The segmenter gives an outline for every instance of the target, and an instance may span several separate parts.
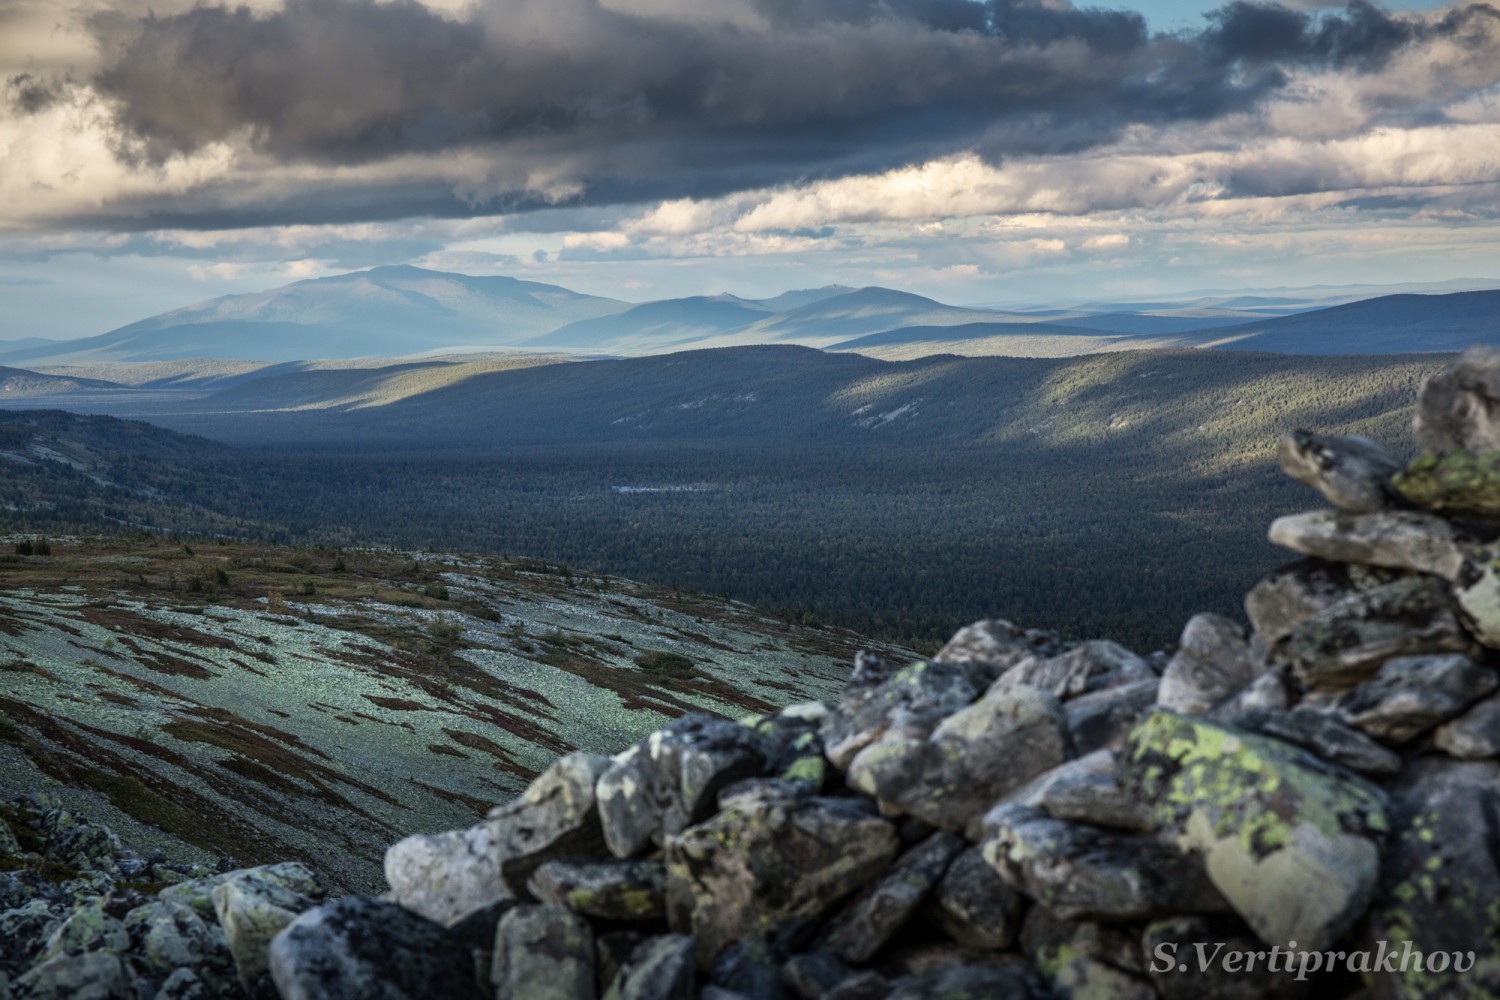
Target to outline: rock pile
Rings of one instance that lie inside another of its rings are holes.
[[[1471,353],[1423,387],[1416,423],[1423,456],[1406,464],[1371,441],[1294,432],[1279,449],[1285,471],[1322,492],[1334,508],[1278,519],[1270,537],[1303,557],[1263,578],[1245,598],[1250,631],[1210,613],[1191,619],[1174,654],[1142,658],[1108,641],[1071,644],[994,619],[965,627],[930,661],[899,665],[861,654],[843,697],[738,722],[690,714],[615,757],[571,753],[471,829],[410,837],[387,852],[387,896],[321,902],[315,882],[295,865],[201,877],[146,898],[116,884],[58,901],[0,899],[6,951],[12,996],[188,997],[247,991],[297,1000],[511,997],[540,1000],[1041,998],[1500,997],[1500,447],[1500,353]],[[73,995],[46,976],[66,955]],[[168,966],[195,946],[203,964]],[[195,982],[171,986],[185,967]]]

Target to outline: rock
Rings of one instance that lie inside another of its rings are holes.
[[[1236,725],[1239,718],[1247,714],[1265,713],[1274,714],[1286,710],[1291,702],[1289,670],[1285,665],[1279,665],[1265,670],[1253,681],[1239,692],[1219,705],[1206,716],[1210,719]]]
[[[971,703],[980,693],[973,680],[973,669],[967,666],[936,661],[919,661],[899,670],[878,684],[867,686],[852,682],[839,706],[823,723],[821,730],[828,760],[841,771],[847,771],[856,755],[871,744],[887,737],[923,738],[946,717]]]
[[[66,867],[81,871],[92,870],[114,872],[113,856],[121,847],[118,838],[106,827],[78,820],[65,810],[52,808],[43,815],[41,829],[46,835],[46,842],[41,851],[44,857]]]
[[[1461,655],[1402,657],[1388,660],[1370,680],[1347,692],[1335,704],[1335,711],[1351,726],[1388,743],[1403,743],[1463,713],[1470,705],[1494,691],[1500,683],[1495,671]]]
[[[407,837],[387,849],[384,861],[385,876],[395,900],[414,912],[445,925],[453,925],[495,901],[510,898],[512,893],[501,878],[491,824],[482,823],[465,830]]]
[[[1154,832],[1155,826],[1147,812],[1126,796],[1119,784],[1115,754],[1105,748],[1059,765],[1012,794],[1006,800],[1042,810],[1055,819],[1138,832]]]
[[[1024,685],[1049,691],[1061,701],[1090,692],[1154,678],[1154,673],[1142,658],[1113,642],[1096,640],[1083,643],[1071,650],[1049,657],[1028,657],[1007,670],[992,686],[991,692]]]
[[[1454,605],[1441,581],[1428,577],[1410,577],[1350,596],[1298,625],[1274,647],[1274,657],[1291,667],[1304,688],[1333,689],[1352,686],[1370,677],[1382,662],[1393,657],[1434,653],[1465,652],[1471,643],[1456,619]]]
[[[951,862],[965,846],[961,837],[940,831],[907,851],[880,880],[869,885],[852,899],[827,925],[820,946],[846,961],[857,964],[868,963],[920,908],[928,894],[943,876]]]
[[[1008,948],[1015,942],[1025,901],[984,858],[979,847],[970,847],[955,857],[927,900],[924,914],[956,942],[970,948],[999,951]]]
[[[481,994],[474,980],[471,952],[442,926],[396,904],[350,896],[306,911],[273,939],[269,954],[270,974],[283,1000],[424,1000],[435,997],[478,1000]]]
[[[805,1000],[818,1000],[834,989],[838,984],[851,978],[858,973],[836,956],[826,951],[817,951],[793,956],[782,967],[781,980],[794,995]]]
[[[997,806],[984,817],[983,856],[1008,883],[1043,906],[1060,919],[1136,920],[1180,912],[1222,911],[1226,905],[1205,877],[1197,861],[1152,838],[1119,833],[1053,819],[1040,810],[1012,803]]]
[[[1390,479],[1400,466],[1398,459],[1385,447],[1367,438],[1356,436],[1327,436],[1299,430],[1283,436],[1279,442],[1277,457],[1282,470],[1294,479],[1319,491],[1338,508],[1354,512],[1379,511],[1398,502],[1390,486]]]
[[[94,899],[81,904],[47,936],[36,959],[40,962],[59,956],[77,956],[85,953],[99,951],[123,952],[130,945],[130,936],[122,922],[105,913],[102,900]]]
[[[749,725],[759,738],[766,760],[765,772],[792,786],[792,790],[811,795],[820,792],[827,778],[828,766],[819,728],[832,711],[821,703],[811,703],[806,706],[794,706],[793,710],[762,717]]]
[[[1061,1000],[1156,1000],[1156,991],[1144,978],[1125,972],[1107,963],[1091,957],[1063,952],[1044,952],[1037,961],[1038,968],[1050,986],[1052,996]]]
[[[1157,703],[1165,707],[1189,714],[1204,714],[1250,684],[1260,671],[1252,660],[1243,629],[1228,619],[1215,614],[1203,613],[1191,618],[1182,632],[1178,649],[1169,662],[1161,678]]]
[[[592,928],[587,921],[563,907],[543,904],[517,906],[502,917],[497,930],[490,978],[499,997],[523,997],[529,1000],[593,1000],[596,996],[594,963],[595,948]]]
[[[682,1000],[696,996],[696,965],[693,939],[681,933],[649,938],[637,947],[603,995],[603,1000]]]
[[[995,960],[981,963],[954,965],[923,973],[903,977],[891,983],[885,1000],[932,1000],[937,997],[946,1000],[1030,1000],[1044,996],[1041,986],[1022,962]]]
[[[1428,377],[1421,386],[1413,425],[1417,444],[1423,451],[1446,452],[1462,450],[1489,451],[1500,447],[1500,380],[1500,351],[1484,346],[1475,346],[1467,349],[1445,369]]]
[[[666,865],[660,860],[611,860],[602,861],[574,860],[567,861],[553,860],[537,869],[528,884],[531,895],[545,903],[561,906],[586,917],[622,921],[662,919],[665,915]]]
[[[711,985],[734,994],[759,1000],[784,1000],[786,994],[781,983],[779,962],[771,946],[764,938],[752,937],[732,943],[721,952],[712,965],[709,976]]]
[[[1435,732],[1433,741],[1436,746],[1455,758],[1474,760],[1500,755],[1500,696],[1492,696],[1481,701],[1457,718],[1439,727]]]
[[[1238,920],[1226,917],[1175,916],[1148,924],[1142,936],[1142,949],[1146,957],[1149,979],[1163,1000],[1261,1000],[1270,997],[1299,1000],[1317,988],[1326,993],[1329,988],[1316,977],[1300,979],[1278,959],[1276,971],[1268,968],[1266,947]],[[1260,953],[1254,960],[1246,957],[1247,953]]]
[[[866,748],[851,764],[845,779],[850,787],[876,797],[884,807],[897,809],[946,830],[962,831],[1000,797],[1067,759],[1069,749],[1065,715],[1055,696],[1035,688],[1022,686],[994,690],[976,703],[947,717],[928,738],[887,738]]]
[[[0,912],[0,957],[21,968],[33,958],[47,937],[60,926],[65,918],[57,913],[62,907],[51,905],[45,898],[33,898],[22,904]]]
[[[887,1000],[892,994],[892,986],[886,978],[873,971],[863,971],[840,983],[823,995],[822,1000]]]
[[[1389,825],[1383,791],[1299,748],[1265,737],[1251,735],[1197,718],[1157,710],[1134,732],[1122,761],[1122,780],[1128,793],[1149,808],[1163,830],[1174,832],[1183,848],[1201,853],[1209,878],[1262,940],[1276,945],[1295,939],[1303,949],[1324,950],[1357,922],[1373,896],[1379,876],[1380,854]]]
[[[176,898],[166,897],[133,909],[125,916],[124,925],[134,944],[133,957],[155,976],[166,977],[179,968],[190,968],[216,991],[227,992],[238,986],[238,978],[225,935],[211,914],[206,921],[193,906]]]
[[[1269,533],[1270,542],[1304,554],[1336,562],[1367,564],[1392,569],[1431,574],[1449,580],[1455,579],[1475,538],[1461,534],[1451,523],[1435,515],[1414,511],[1386,511],[1356,515],[1339,511],[1317,511],[1281,517],[1272,523]]]
[[[1255,633],[1270,645],[1286,637],[1301,623],[1327,610],[1355,593],[1372,589],[1401,578],[1399,572],[1373,567],[1333,563],[1317,559],[1302,559],[1278,568],[1261,580],[1247,593],[1244,603],[1247,616]]]
[[[719,791],[733,781],[765,774],[766,758],[761,739],[750,728],[698,712],[677,719],[620,755],[598,780],[598,807],[607,846],[616,857],[629,857],[706,818],[712,811]]]
[[[119,956],[107,951],[95,951],[77,955],[58,955],[36,965],[12,983],[8,995],[15,1000],[135,1000],[136,993],[126,968]]]
[[[1396,800],[1395,829],[1387,862],[1388,878],[1370,914],[1368,942],[1361,942],[1381,959],[1387,947],[1393,954],[1389,963],[1373,962],[1371,982],[1375,996],[1383,998],[1486,998],[1500,995],[1500,847],[1500,768],[1493,763],[1432,762],[1414,766]],[[1408,950],[1425,956],[1413,962]],[[1443,969],[1432,960],[1442,958]]]
[[[1441,455],[1425,454],[1415,459],[1394,477],[1393,484],[1398,494],[1411,503],[1452,517],[1489,522],[1500,520],[1500,452],[1488,451],[1477,452],[1460,450]]]
[[[618,973],[629,961],[636,948],[652,936],[637,929],[595,931],[595,958],[596,980],[601,996],[614,981]]]
[[[1453,593],[1463,620],[1469,631],[1482,644],[1492,649],[1500,648],[1500,548],[1492,546],[1475,550],[1465,562],[1453,584]]]
[[[1099,691],[1072,699],[1063,706],[1068,722],[1069,738],[1076,754],[1085,755],[1100,749],[1120,750],[1129,733],[1155,704],[1158,696],[1160,679],[1153,678],[1131,684]]]
[[[602,804],[597,801],[595,787],[613,765],[608,757],[580,751],[563,756],[536,778],[520,797],[491,811],[487,817],[493,853],[500,878],[511,895],[525,899],[527,881],[540,865],[555,858],[602,853],[604,842],[601,824]]]
[[[223,931],[242,984],[248,991],[267,970],[267,958],[270,941],[299,915],[316,906],[326,893],[310,870],[298,863],[284,863],[238,871],[230,874],[211,891],[218,922]]]
[[[1137,925],[1104,923],[1088,920],[1063,920],[1054,916],[1044,907],[1037,906],[1029,910],[1022,926],[1020,941],[1022,953],[1034,963],[1039,965],[1060,955],[1076,955],[1093,959],[1130,973],[1144,973]]]
[[[942,662],[980,669],[982,679],[992,681],[1023,660],[1029,657],[1048,658],[1063,651],[1061,644],[1054,635],[1034,629],[1022,629],[1005,619],[990,619],[976,622],[958,631],[934,658]]]
[[[18,840],[4,820],[0,818],[0,859],[16,857],[23,853]]]
[[[1325,760],[1359,773],[1381,776],[1398,774],[1402,758],[1346,724],[1330,713],[1301,705],[1290,712],[1276,711],[1245,714],[1237,720],[1239,728],[1269,736],[1306,748]]]
[[[700,966],[706,967],[728,943],[747,937],[766,934],[796,920],[819,914],[846,895],[879,876],[896,855],[899,843],[893,824],[872,814],[855,800],[819,798],[739,801],[704,823],[667,840],[668,916],[672,930],[691,932],[697,943]]]

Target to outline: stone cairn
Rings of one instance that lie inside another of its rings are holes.
[[[738,722],[689,714],[615,757],[579,752],[560,758],[521,795],[469,829],[407,838],[387,851],[387,895],[326,900],[309,872],[291,864],[203,876],[124,903],[108,885],[17,903],[26,894],[0,880],[0,921],[13,998],[259,996],[312,1000],[490,997],[553,1000],[1041,998],[1500,997],[1500,432],[1500,352],[1469,352],[1423,386],[1415,422],[1421,457],[1405,465],[1371,440],[1293,432],[1279,446],[1283,469],[1322,493],[1334,508],[1277,519],[1270,538],[1304,556],[1258,582],[1244,601],[1251,632],[1210,613],[1188,621],[1175,654],[1142,658],[1107,640],[1071,644],[994,619],[965,627],[932,660],[896,666],[862,654],[839,704],[810,703]]]

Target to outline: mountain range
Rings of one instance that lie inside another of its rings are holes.
[[[1327,295],[1229,296],[1185,302],[1103,303],[1071,309],[1022,311],[956,306],[891,288],[826,286],[756,300],[721,294],[632,303],[579,293],[560,286],[505,277],[475,277],[402,265],[300,281],[273,290],[222,297],[153,316],[97,336],[73,340],[0,342],[0,363],[25,369],[187,359],[238,359],[279,362],[489,351],[561,352],[626,356],[715,347],[787,344],[901,360],[939,353],[1041,357],[1073,356],[1123,349],[1212,347],[1303,354],[1373,354],[1454,351],[1475,342],[1500,342],[1500,332],[1489,320],[1500,312],[1500,290],[1378,296],[1351,302]]]

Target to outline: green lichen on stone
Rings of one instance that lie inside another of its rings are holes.
[[[1500,520],[1500,452],[1455,451],[1441,455],[1425,454],[1415,459],[1392,479],[1394,487],[1405,498],[1415,504],[1435,511],[1485,520]]]
[[[825,779],[827,767],[826,761],[821,755],[800,757],[791,764],[782,772],[781,777],[787,780],[800,780],[821,787]]]

